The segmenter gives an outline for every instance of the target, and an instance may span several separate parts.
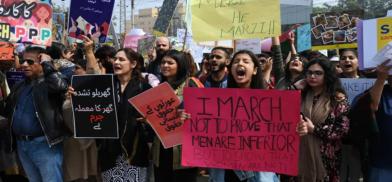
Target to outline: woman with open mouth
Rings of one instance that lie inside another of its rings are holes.
[[[229,72],[228,79],[228,88],[234,88],[257,89],[266,89],[266,84],[262,75],[262,70],[260,61],[257,58],[251,51],[245,50],[241,50],[235,53],[228,68]],[[224,182],[238,182],[246,180],[248,182],[252,181],[259,182],[264,181],[275,182],[279,181],[279,180],[276,174],[272,172],[264,172],[242,171],[226,170],[224,174]],[[212,182],[218,181],[220,182],[219,178],[213,178]],[[246,179],[240,179],[240,175],[243,178],[246,176]]]
[[[149,164],[149,149],[148,142],[152,140],[154,133],[147,123],[140,120],[142,117],[138,111],[133,106],[129,104],[128,99],[133,97],[143,92],[151,87],[141,74],[141,65],[136,60],[141,56],[130,48],[119,49],[116,53],[113,64],[113,70],[115,77],[115,89],[117,105],[117,113],[120,139],[106,139],[98,140],[97,143],[99,147],[98,154],[98,160],[100,164],[101,170],[102,181],[124,181],[147,182],[147,168]]]
[[[302,83],[304,78],[303,76],[303,72],[306,58],[303,57],[298,55],[294,55],[294,57],[286,64],[284,74],[285,72],[284,78],[280,79],[277,85],[277,89],[302,89],[298,87],[301,81]]]
[[[353,140],[353,136],[349,136],[343,140],[343,145],[342,152],[343,158],[341,170],[341,180],[345,181],[349,179],[358,180],[363,177],[364,173],[365,175],[367,171],[361,170],[366,168],[366,164],[361,163],[361,152],[362,150],[357,147],[356,141]],[[340,52],[340,60],[339,64],[343,72],[338,76],[341,78],[349,78],[354,79],[363,78],[364,76],[360,74],[358,67],[358,62],[357,51],[354,49],[341,49]],[[358,126],[357,121],[352,119],[352,115],[350,115],[350,121],[353,127],[350,128],[350,133],[356,132],[358,130]]]
[[[340,51],[340,63],[339,61],[340,66],[342,69],[343,73],[342,73],[338,76],[341,78],[359,78],[363,76],[360,76],[358,66],[358,62],[357,51],[354,49],[344,49]]]
[[[229,66],[230,72],[228,76],[228,88],[244,88],[261,89],[265,89],[265,82],[262,76],[261,64],[257,57],[251,52],[246,50],[242,50],[235,53]]]
[[[289,55],[288,56],[289,60],[286,64],[284,68],[284,73],[283,77],[281,76],[277,82],[276,88],[280,90],[289,89],[301,89],[302,84],[304,83],[303,78],[304,78],[302,73],[303,71],[305,62],[307,62],[306,58],[297,54],[297,51],[295,45],[295,35],[291,32],[289,39],[291,50]]]

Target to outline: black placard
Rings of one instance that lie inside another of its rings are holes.
[[[113,75],[84,75],[82,76],[73,76],[71,84],[76,94],[77,95],[72,96],[72,106],[74,119],[75,133],[75,138],[119,138],[118,129],[118,123],[114,88]]]

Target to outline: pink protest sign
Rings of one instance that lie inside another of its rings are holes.
[[[231,169],[251,171],[269,171],[296,176],[298,172],[299,137],[295,130],[297,122],[300,120],[300,91],[285,91],[242,89],[207,89],[185,88],[184,95],[185,111],[191,114],[191,119],[185,121],[182,152],[182,165],[215,168]]]
[[[177,114],[177,108],[180,104],[180,101],[169,84],[165,82],[166,83],[161,84],[158,86],[148,90],[128,100],[146,119],[152,127],[162,143],[165,148],[169,148],[181,144],[182,140],[182,133],[183,125],[179,118]]]

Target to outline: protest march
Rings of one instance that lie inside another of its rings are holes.
[[[392,182],[392,3],[385,0],[141,0],[1,0],[0,4],[0,182],[248,182]]]

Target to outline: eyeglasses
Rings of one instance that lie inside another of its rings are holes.
[[[20,59],[19,62],[20,64],[24,64],[24,62],[26,62],[30,65],[32,65],[36,63],[34,60],[26,59]]]
[[[219,55],[211,55],[213,54],[209,55],[209,59],[214,59],[214,58],[218,59],[222,59],[223,57]]]
[[[320,77],[325,74],[324,73],[323,71],[313,71],[309,70],[306,72],[306,76],[311,77],[313,75],[316,77]]]

